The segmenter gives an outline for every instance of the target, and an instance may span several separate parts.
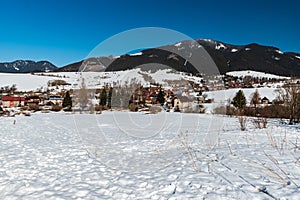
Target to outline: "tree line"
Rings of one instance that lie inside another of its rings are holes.
[[[250,106],[247,106],[247,102],[244,94],[242,90],[239,90],[234,97],[231,103],[234,107],[227,106],[226,110],[226,114],[231,115],[257,116],[271,118],[284,118],[289,120],[289,124],[299,123],[300,115],[300,83],[290,83],[284,85],[280,88],[276,90],[277,95],[276,98],[272,104],[267,106],[258,106],[261,102],[261,98],[259,93],[257,89],[252,95],[250,102]]]

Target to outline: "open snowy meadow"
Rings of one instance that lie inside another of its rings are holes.
[[[0,117],[0,199],[299,199],[300,189],[300,145],[299,141],[300,131],[299,126],[288,126],[277,120],[268,120],[268,127],[264,129],[255,129],[251,118],[247,118],[247,131],[240,131],[237,118],[206,114],[161,113],[152,115],[140,113],[120,112],[113,112],[104,112],[100,115],[85,114],[55,113],[33,113],[31,117],[17,116],[13,118],[5,117]]]

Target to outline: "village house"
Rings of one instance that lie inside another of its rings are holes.
[[[48,99],[46,104],[61,105],[62,105],[63,99],[61,96],[57,95],[53,95],[48,97],[50,98]]]
[[[25,97],[17,96],[2,96],[2,103],[3,107],[17,107],[24,106],[25,104]]]
[[[29,106],[38,106],[40,104],[41,100],[42,99],[38,96],[37,95],[33,96],[30,96],[25,98],[25,102],[26,100],[25,104]]]
[[[261,103],[264,105],[268,105],[270,102],[268,98],[266,97],[265,97],[261,99]]]
[[[147,91],[145,93],[145,105],[150,106],[151,106],[152,102],[153,103],[152,99],[150,95],[150,93],[151,92]]]
[[[177,107],[178,104],[180,110],[187,109],[190,105],[190,99],[186,96],[178,96],[180,97],[176,98],[174,103]]]

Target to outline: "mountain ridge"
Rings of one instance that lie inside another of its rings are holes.
[[[256,43],[252,43],[244,45],[237,45],[229,44],[215,40],[205,39],[194,40],[205,49],[217,66],[221,75],[231,71],[250,70],[269,73],[284,76],[296,76],[300,77],[300,54],[292,52],[281,52],[279,48],[272,46],[261,45]],[[180,49],[182,44],[183,44],[187,41],[183,41],[170,45],[168,45],[157,48],[153,48],[142,50],[140,54],[126,54],[112,59],[103,67],[107,71],[114,71],[130,69],[146,64],[153,63],[158,63],[163,65],[172,66],[175,70],[197,73],[197,70],[189,63],[185,65],[185,59],[179,56],[174,56],[172,52],[163,51],[164,47],[175,48]],[[61,68],[59,68],[55,71],[79,71],[82,61],[70,64]],[[103,65],[103,61],[99,63]],[[168,59],[171,57],[175,59]]]
[[[27,60],[15,60],[17,61],[10,62],[6,62],[0,63],[0,72],[9,73],[26,73],[33,72],[52,71],[58,68],[50,62],[48,61],[37,61]]]
[[[141,66],[149,65],[148,69],[164,66],[171,66],[174,70],[187,72],[195,74],[199,73],[192,64],[176,53],[177,52],[185,54],[185,49],[189,48],[189,41],[183,41],[173,44],[155,48],[144,49],[139,53],[131,54],[127,54],[115,57],[111,56],[103,56],[95,58],[90,58],[73,63],[67,65],[59,68],[47,61],[41,61],[19,60],[11,62],[0,63],[0,72],[21,73],[48,71],[59,72],[95,71],[114,71],[132,69]],[[293,52],[282,52],[279,48],[272,46],[267,46],[254,43],[243,45],[237,45],[229,44],[215,40],[207,39],[197,39],[196,41],[199,46],[203,47],[210,56],[221,74],[232,71],[251,70],[261,72],[269,73],[282,76],[295,76],[300,77],[300,54]],[[210,65],[201,59],[202,65]]]

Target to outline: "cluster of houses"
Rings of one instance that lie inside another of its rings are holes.
[[[34,108],[38,107],[42,109],[47,107],[48,106],[57,105],[61,106],[63,101],[63,97],[59,95],[53,95],[41,94],[39,95],[35,94],[31,95],[21,94],[9,94],[11,95],[5,94],[6,95],[0,94],[0,106],[5,109],[6,108],[15,107],[19,107]]]
[[[140,87],[135,90],[131,95],[130,101],[127,102],[129,106],[132,102],[134,104],[139,108],[148,108],[154,105],[162,104],[165,110],[169,111],[171,110],[178,111],[186,110],[195,105],[203,111],[203,107],[200,106],[201,103],[208,103],[213,100],[207,100],[202,94],[203,91],[208,91],[208,87],[206,86],[204,82],[198,83],[190,82],[190,88],[179,88],[175,83],[174,87],[162,87],[161,85],[153,83],[146,87]],[[54,95],[48,92],[35,92],[25,93],[14,91],[12,92],[4,92],[0,93],[0,107],[4,109],[9,108],[19,107],[25,110],[32,110],[51,111],[54,106],[57,108],[62,109],[63,108],[62,104],[63,104],[64,95],[66,91],[62,91]],[[73,100],[73,110],[77,108],[80,101],[78,98],[81,95],[75,95],[77,90],[72,89],[70,93]],[[95,106],[98,104],[101,97],[102,89],[97,89],[93,91],[94,93],[94,100],[92,104]],[[107,84],[105,88],[107,95],[109,92],[109,88]],[[163,97],[163,103],[158,99]],[[87,90],[87,93],[92,92]],[[184,86],[186,87],[186,81]]]
[[[199,107],[193,111],[200,112],[204,112],[204,109],[201,103],[211,102],[211,100],[206,100],[200,90],[197,96],[191,94],[192,91],[186,90],[185,92],[181,91],[174,91],[170,88],[164,88],[160,86],[156,85],[151,86],[147,87],[140,86],[142,87],[136,89],[131,96],[129,104],[135,104],[137,109],[141,109],[148,108],[154,105],[161,104],[166,111],[172,110],[175,112],[179,112],[182,110],[187,110],[194,106]]]

